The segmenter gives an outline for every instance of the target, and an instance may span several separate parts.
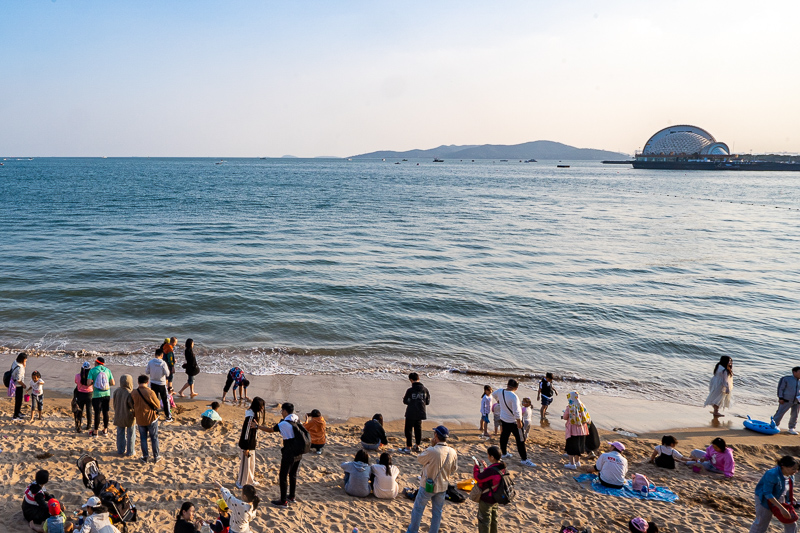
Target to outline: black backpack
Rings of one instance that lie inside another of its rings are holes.
[[[14,369],[10,369],[3,374],[3,384],[6,388],[10,387],[11,378],[13,370]]]
[[[308,431],[303,425],[295,422],[290,422],[294,429],[294,437],[291,441],[291,447],[295,460],[299,460],[301,456],[311,451],[311,439]]]
[[[493,487],[492,497],[494,498],[495,502],[501,505],[506,505],[515,500],[516,494],[514,487],[514,484],[508,472],[498,472],[501,477],[501,480],[496,489]]]

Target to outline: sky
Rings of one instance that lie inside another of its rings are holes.
[[[549,139],[576,146],[634,153],[657,130],[676,123],[700,126],[739,153],[800,152],[800,70],[798,66],[800,1],[682,1],[424,1],[159,1],[1,0],[0,5],[0,154],[10,156],[202,156],[214,157],[347,156],[378,150],[404,150],[450,144],[512,144]]]

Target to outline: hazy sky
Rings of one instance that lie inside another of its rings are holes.
[[[0,154],[44,156],[211,156],[350,155],[381,149],[429,148],[442,144],[513,144],[545,138],[578,146],[633,152],[654,132],[667,125],[685,123],[701,126],[739,152],[800,151],[799,1],[619,1],[519,2],[233,1],[153,1],[1,0],[0,15]]]

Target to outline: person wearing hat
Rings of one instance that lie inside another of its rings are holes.
[[[230,513],[229,508],[224,499],[220,498],[216,503],[218,509],[219,515],[216,521],[209,521],[210,529],[215,533],[229,533],[230,527]]]
[[[87,515],[78,533],[120,533],[118,529],[110,522],[108,510],[102,504],[100,499],[96,496],[91,496],[82,507]]]
[[[595,465],[595,469],[598,473],[599,480],[602,485],[609,488],[620,489],[624,486],[627,476],[628,465],[627,460],[622,454],[625,450],[625,445],[618,441],[609,442],[609,448],[607,452],[600,455]]]
[[[105,361],[103,357],[96,357],[95,365],[90,371],[87,376],[87,381],[93,386],[92,401],[92,405],[94,412],[94,420],[93,431],[90,432],[90,436],[95,436],[98,434],[100,415],[102,412],[104,428],[102,434],[104,435],[108,433],[110,398],[110,387],[116,384],[113,376],[111,372],[105,365]]]
[[[417,493],[411,515],[410,524],[405,533],[418,533],[423,513],[429,501],[432,501],[432,515],[429,533],[438,533],[446,492],[450,483],[450,477],[457,471],[457,453],[453,448],[447,445],[449,431],[445,426],[441,425],[434,428],[434,435],[431,441],[431,446],[417,456],[417,460],[423,467],[420,479],[420,487]]]
[[[75,381],[77,389],[77,403],[81,410],[80,417],[82,420],[84,409],[86,413],[86,431],[90,430],[92,423],[92,402],[93,386],[88,380],[88,375],[91,369],[91,365],[88,361],[84,361],[81,366],[81,370],[75,377]],[[78,426],[75,432],[80,433],[80,426]]]
[[[70,533],[74,528],[73,524],[67,521],[66,515],[62,509],[59,501],[52,497],[47,503],[50,516],[43,524],[43,533]]]

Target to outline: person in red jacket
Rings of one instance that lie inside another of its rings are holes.
[[[473,470],[473,476],[482,492],[477,515],[479,533],[496,533],[498,529],[498,503],[494,500],[493,491],[497,489],[502,480],[502,474],[506,471],[506,466],[501,460],[501,451],[497,446],[492,446],[487,449],[487,454],[491,464],[487,466],[486,461],[481,461],[483,468],[482,472],[476,460]]]

